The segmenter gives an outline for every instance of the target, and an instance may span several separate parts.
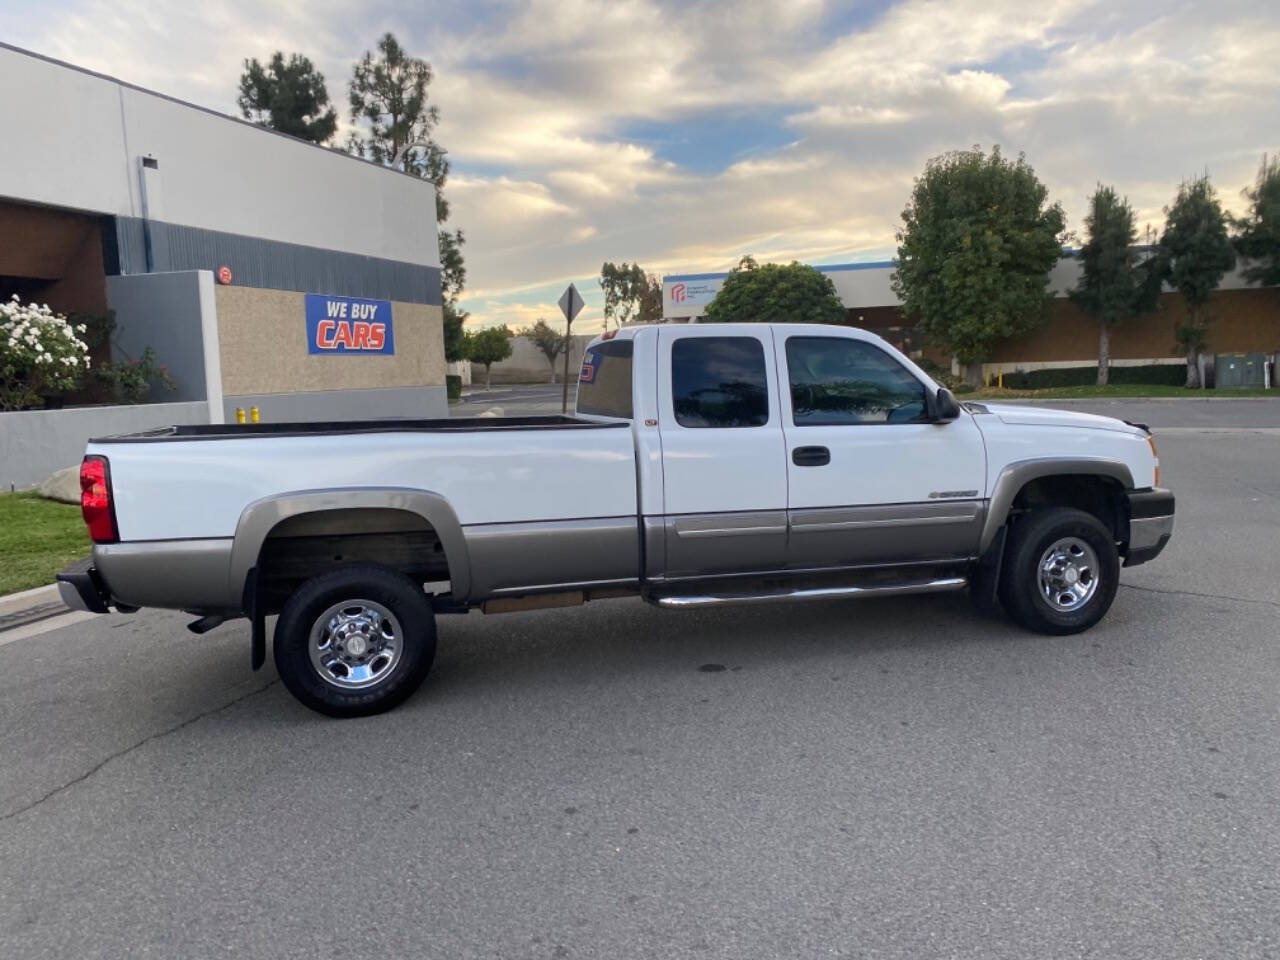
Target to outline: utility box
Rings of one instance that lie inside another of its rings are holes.
[[[1218,354],[1215,363],[1215,385],[1217,389],[1230,389],[1263,388],[1266,384],[1266,356],[1261,353],[1248,353],[1244,354]]]

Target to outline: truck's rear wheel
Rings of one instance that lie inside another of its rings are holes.
[[[337,569],[307,581],[288,599],[276,623],[272,655],[283,684],[305,705],[329,716],[348,717],[368,715],[391,709],[412,694],[426,676],[434,659],[436,640],[433,612],[421,586],[398,572],[370,564]]]
[[[1060,635],[1084,631],[1096,624],[1110,608],[1118,587],[1120,562],[1112,534],[1094,515],[1070,507],[1036,510],[1020,518],[1011,531],[1001,579],[1001,601],[1012,618],[1027,629],[1042,633]]]

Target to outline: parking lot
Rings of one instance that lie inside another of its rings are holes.
[[[251,674],[247,626],[242,621],[194,638],[183,615],[153,611],[94,618],[0,644],[0,956],[588,958],[657,957],[1266,957],[1280,952],[1280,401],[1098,403],[1086,408],[1153,424],[1165,482],[1178,496],[1177,532],[1157,562],[1127,571],[1112,613],[1092,632],[1068,638],[1038,637],[974,614],[962,595],[670,612],[625,599],[535,613],[444,617],[433,677],[398,711],[343,723],[307,712],[276,683],[271,666]],[[503,413],[551,412],[540,392],[508,398]]]

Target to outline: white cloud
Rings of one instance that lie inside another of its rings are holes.
[[[1180,179],[1208,167],[1230,205],[1280,130],[1280,11],[1244,0],[1175,5],[1077,0],[904,0],[882,14],[830,0],[708,2],[678,6],[647,0],[479,0],[470,6],[437,2],[409,12],[366,0],[285,0],[267,5],[235,0],[164,6],[133,0],[57,0],[0,14],[0,31],[13,42],[216,108],[232,111],[241,60],[280,48],[307,53],[326,72],[332,98],[342,108],[351,61],[388,28],[436,67],[433,96],[444,114],[438,133],[458,169],[447,188],[455,225],[467,233],[468,306],[480,323],[552,318],[555,292],[572,279],[591,288],[601,260],[637,260],[652,270],[725,269],[742,254],[801,260],[888,254],[912,181],[927,158],[948,149],[999,142],[1010,155],[1023,150],[1079,229],[1086,196],[1100,179],[1127,193],[1143,220],[1157,222]]]

